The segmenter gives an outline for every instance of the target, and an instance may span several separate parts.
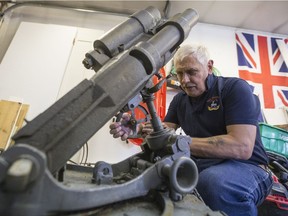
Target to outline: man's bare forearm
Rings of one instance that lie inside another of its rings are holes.
[[[192,143],[190,144],[191,154],[195,156],[203,157],[216,158],[225,158],[230,159],[228,158],[241,159],[246,159],[250,157],[251,156],[250,149],[247,145],[237,141],[232,136],[228,135],[218,135],[220,136],[216,136],[205,138],[192,138]]]

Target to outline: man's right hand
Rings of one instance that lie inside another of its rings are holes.
[[[147,123],[141,124],[139,125],[139,129],[138,129],[142,137],[144,138],[148,135],[153,132],[153,128],[151,123],[149,122],[145,122]]]
[[[132,126],[129,122],[131,117],[129,113],[123,113],[121,120],[118,122],[114,122],[109,126],[110,130],[110,134],[112,134],[114,138],[122,137],[121,138],[122,142],[123,141],[127,140],[128,136],[131,134],[132,130]]]
[[[132,124],[130,123],[131,117],[132,116],[128,113],[123,113],[123,114],[119,122],[114,122],[109,126],[110,130],[110,134],[112,134],[114,138],[122,137],[121,138],[121,140],[124,141],[128,139],[129,135],[131,135],[133,128]],[[149,122],[145,122],[147,123],[142,123],[138,125],[137,124],[137,129],[136,133],[140,134],[142,138],[144,138],[148,135],[153,132],[153,128],[151,123]],[[164,129],[168,127],[166,124],[167,123],[162,123]]]

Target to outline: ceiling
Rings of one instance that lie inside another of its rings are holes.
[[[176,0],[170,0],[150,1],[146,0],[122,1],[114,1],[110,0],[102,1],[57,1],[33,1],[42,4],[55,4],[59,5],[101,11],[112,13],[131,14],[138,10],[143,9],[149,6],[155,6],[161,11],[162,15],[168,18],[189,8],[194,8],[199,14],[199,22],[226,26],[245,29],[268,32],[276,34],[288,35],[288,1],[252,1],[248,0],[240,1],[231,1],[233,0],[220,1],[216,0],[212,1],[205,0],[201,1],[188,0],[184,1]],[[25,0],[14,0],[13,3],[18,3],[29,2]]]

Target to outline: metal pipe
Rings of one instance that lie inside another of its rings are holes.
[[[1,13],[0,12],[0,17],[2,17],[7,13],[19,7],[26,6],[37,6],[42,7],[46,6],[51,8],[64,9],[68,9],[76,11],[81,11],[94,12],[102,14],[114,15],[121,16],[128,16],[132,13],[130,12],[125,12],[127,13],[121,12],[123,13],[117,12],[113,12],[108,10],[106,11],[102,9],[102,11],[100,10],[91,9],[79,8],[57,4],[50,2],[48,3],[46,2],[32,1],[18,3],[16,2],[11,1],[7,3],[15,4],[9,7]]]

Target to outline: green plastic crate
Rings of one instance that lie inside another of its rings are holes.
[[[267,151],[271,151],[282,155],[286,157],[288,157],[288,133],[287,131],[277,127],[272,126],[268,124],[262,123],[259,124],[261,137],[264,147]]]

